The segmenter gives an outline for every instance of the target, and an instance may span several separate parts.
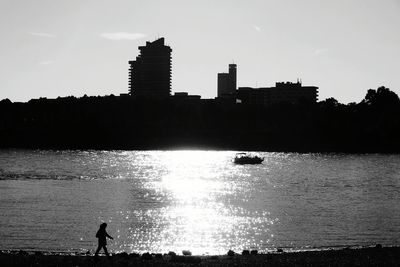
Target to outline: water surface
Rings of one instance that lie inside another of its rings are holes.
[[[236,165],[232,163],[235,151],[59,151],[3,150],[0,154],[0,249],[16,249],[58,251],[85,251],[95,249],[98,225],[103,221],[108,223],[108,232],[116,239],[109,241],[109,249],[113,251],[142,252],[161,252],[190,250],[195,254],[224,254],[228,250],[257,249],[261,251],[273,250],[279,247],[291,249],[303,249],[345,246],[366,246],[378,243],[385,245],[400,245],[400,155],[369,155],[306,154],[284,153],[259,153],[266,158],[262,165]]]

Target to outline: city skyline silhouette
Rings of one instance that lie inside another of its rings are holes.
[[[153,41],[162,36],[166,37],[166,44],[173,47],[172,93],[187,92],[192,95],[200,95],[204,98],[214,98],[217,93],[216,73],[224,72],[227,64],[234,63],[240,66],[240,73],[237,77],[237,86],[263,87],[270,86],[279,81],[295,81],[300,77],[305,83],[320,87],[320,100],[332,97],[343,103],[362,101],[365,90],[385,85],[399,94],[400,82],[396,72],[400,60],[399,47],[400,41],[398,12],[400,8],[397,1],[391,0],[384,3],[360,1],[333,1],[322,4],[313,0],[302,3],[287,1],[252,1],[244,3],[230,3],[222,1],[210,6],[206,1],[185,3],[176,1],[162,2],[129,2],[95,3],[37,1],[33,3],[23,3],[19,1],[2,3],[0,32],[3,38],[0,68],[5,78],[0,80],[0,99],[9,98],[12,102],[27,101],[33,98],[46,97],[121,94],[129,89],[126,77],[126,60],[135,58],[138,54],[137,47],[147,40]],[[10,29],[4,25],[14,25]]]

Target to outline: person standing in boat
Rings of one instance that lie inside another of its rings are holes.
[[[106,239],[107,237],[111,239],[113,239],[106,231],[107,223],[102,223],[99,228],[99,229],[96,234],[96,238],[98,238],[98,245],[97,249],[95,253],[95,259],[97,262],[99,251],[100,251],[102,247],[108,259],[111,259],[109,254],[107,250],[107,243]]]

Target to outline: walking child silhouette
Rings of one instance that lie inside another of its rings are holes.
[[[99,229],[96,234],[96,238],[98,238],[98,245],[97,249],[95,253],[95,259],[97,262],[99,251],[100,251],[102,247],[108,259],[111,259],[109,254],[107,250],[107,243],[106,239],[107,237],[111,239],[113,239],[106,231],[107,224],[106,223],[102,223],[99,228]]]

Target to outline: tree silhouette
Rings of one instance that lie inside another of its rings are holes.
[[[362,103],[364,103],[368,105],[377,107],[382,108],[382,107],[391,108],[398,106],[400,104],[400,100],[396,93],[392,91],[388,88],[382,86],[377,89],[378,90],[370,89],[368,90],[366,95]]]
[[[86,149],[164,149],[182,147],[200,147],[220,149],[311,152],[400,152],[400,100],[396,94],[384,86],[368,90],[364,99],[359,103],[342,104],[332,97],[317,103],[284,103],[268,106],[227,103],[210,100],[154,99],[141,99],[128,96],[106,96],[60,97],[56,99],[33,99],[26,103],[13,103],[7,99],[0,101],[0,148],[11,148]]]

